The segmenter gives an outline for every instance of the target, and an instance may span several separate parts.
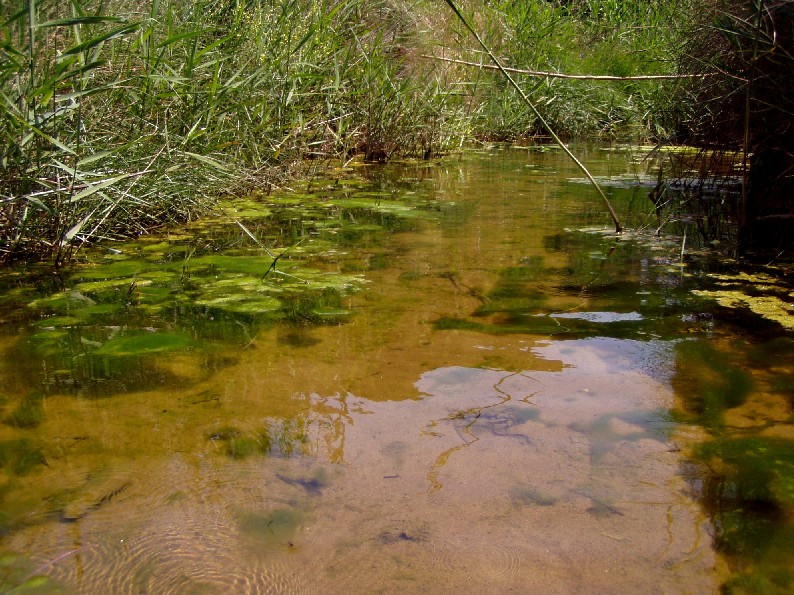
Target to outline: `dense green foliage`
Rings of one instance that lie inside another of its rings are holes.
[[[645,75],[671,75],[676,73],[677,50],[685,32],[686,22],[680,18],[691,4],[686,0],[655,0],[651,2],[625,2],[606,0],[576,0],[565,2],[516,2],[509,0],[499,0],[490,3],[496,10],[481,17],[484,37],[508,66],[537,71],[596,76],[633,77]],[[630,140],[667,138],[674,124],[673,91],[678,84],[675,80],[636,80],[614,81],[524,77],[525,85],[545,119],[563,136]],[[481,110],[477,131],[480,136],[505,140],[540,131],[515,94],[500,81],[491,78],[482,82]]]
[[[0,148],[4,256],[9,257],[37,250],[50,253],[60,262],[86,239],[122,236],[195,216],[223,189],[258,180],[258,173],[266,170],[270,184],[276,167],[290,168],[306,157],[345,156],[354,149],[384,159],[396,151],[416,151],[416,142],[443,144],[444,139],[431,137],[442,128],[433,124],[441,92],[433,79],[399,73],[402,62],[387,55],[397,46],[385,40],[388,33],[373,25],[382,18],[397,22],[397,17],[381,14],[387,7],[366,8],[365,3],[352,1],[259,3],[210,0],[198,2],[152,0],[131,9],[127,3],[71,2],[17,3],[21,10],[4,23]],[[410,126],[411,138],[400,134]]]
[[[69,0],[18,0],[4,3],[0,19],[0,258],[8,260],[40,253],[62,265],[86,241],[117,238],[190,219],[203,212],[221,192],[273,185],[304,168],[359,154],[374,160],[441,154],[476,138],[505,140],[534,136],[542,131],[515,93],[492,71],[440,60],[484,61],[453,16],[431,0],[280,0],[272,3],[253,0]],[[497,0],[464,4],[490,45],[512,67],[570,73],[627,75],[673,73],[681,13],[689,0],[657,0],[651,3],[586,0],[564,2]],[[521,76],[521,83],[559,135],[642,139],[663,137],[672,129],[670,81],[603,81]]]

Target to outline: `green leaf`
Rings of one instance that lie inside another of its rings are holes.
[[[221,171],[228,173],[232,170],[228,165],[210,157],[186,151],[185,150],[184,154],[196,160],[211,166]]]
[[[90,185],[71,198],[69,202],[73,203],[88,197],[98,192],[115,184],[119,181],[130,176],[130,174],[122,174],[95,184]]]
[[[77,45],[64,52],[64,55],[78,54],[97,46],[108,40],[134,32],[140,27],[140,23],[132,23],[88,40]]]
[[[226,42],[232,39],[235,36],[230,34],[222,38],[217,40],[206,47],[200,50],[196,54],[196,58],[200,58],[207,53]]]
[[[122,357],[129,356],[140,356],[168,351],[183,350],[189,347],[192,341],[186,336],[174,333],[160,332],[140,334],[113,338],[93,353],[97,355]]]
[[[0,26],[3,30],[16,21],[24,19],[28,15],[29,6],[25,7],[13,15],[6,21]]]
[[[85,217],[72,227],[64,233],[61,241],[61,245],[65,245],[69,243],[79,233],[82,228],[89,220],[93,216],[97,209],[95,209],[88,213]]]
[[[104,16],[99,15],[95,16],[85,16],[61,19],[57,19],[38,24],[36,28],[43,28],[61,26],[69,26],[89,24],[94,24],[108,22],[122,22],[123,20],[118,17]]]
[[[181,40],[194,38],[213,31],[214,29],[209,28],[207,29],[191,31],[175,35],[165,40],[156,46],[157,49],[169,46]]]
[[[117,151],[107,150],[100,150],[95,153],[84,158],[78,161],[77,166],[82,168],[86,165],[98,160],[103,159],[111,155]]]
[[[59,83],[81,74],[102,66],[106,64],[106,60],[95,60],[97,61],[90,62],[62,73],[52,80],[47,81],[47,86],[50,87],[54,86]]]

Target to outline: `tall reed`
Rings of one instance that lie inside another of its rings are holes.
[[[651,2],[596,0],[572,0],[564,2],[498,0],[489,4],[489,10],[472,9],[476,28],[486,42],[506,65],[523,69],[577,74],[626,76],[656,74],[676,74],[677,55],[687,30],[682,17],[690,0],[655,0]],[[667,137],[675,127],[674,101],[670,98],[677,82],[658,80],[615,82],[552,79],[542,80],[519,77],[518,81],[530,95],[544,119],[564,138],[593,138],[640,141]],[[537,119],[523,109],[519,98],[491,75],[485,75],[479,88],[482,107],[479,134],[505,139],[544,134]],[[469,48],[460,53],[472,62],[481,58]]]
[[[372,13],[399,10],[402,18],[411,14],[400,2],[348,0],[283,0],[258,4],[239,0],[141,0],[131,7],[120,0],[20,0],[2,19],[0,83],[0,214],[0,258],[8,260],[42,252],[59,264],[66,262],[84,242],[144,232],[154,226],[176,223],[206,211],[221,191],[257,181],[261,172],[270,172],[266,183],[273,183],[272,172],[312,159],[345,158],[357,150],[372,158],[441,151],[450,139],[444,131],[446,95],[431,71],[407,73],[398,54],[411,22],[376,22]]]
[[[135,0],[9,0],[0,12],[0,261],[44,255],[58,265],[68,262],[86,242],[120,238],[188,220],[206,212],[222,192],[241,191],[250,184],[279,185],[282,177],[336,158],[344,161],[357,154],[377,161],[407,155],[431,157],[475,138],[510,139],[542,133],[537,117],[523,109],[502,81],[490,74],[422,58],[437,52],[470,59],[458,28],[440,14],[433,0]],[[496,1],[478,4],[477,24],[496,53],[512,66],[574,71],[630,72],[665,69],[663,33],[650,33],[663,11],[617,12],[613,2]],[[599,134],[615,138],[634,130],[638,136],[660,133],[652,106],[664,96],[659,83],[603,84],[545,80],[540,83],[519,81],[544,119],[563,136]],[[685,0],[659,0],[652,5],[665,7]]]
[[[612,205],[599,185],[589,171],[571,151],[566,144],[562,142],[554,130],[546,121],[524,91],[517,84],[512,77],[504,68],[499,60],[482,40],[480,36],[471,25],[453,0],[445,0],[459,19],[473,35],[504,77],[510,84],[540,123],[545,131],[585,175],[602,199],[607,210],[614,224],[616,233],[621,233],[622,227]]]

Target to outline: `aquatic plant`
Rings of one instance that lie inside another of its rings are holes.
[[[794,584],[794,574],[791,570],[791,554],[794,549],[794,528],[791,523],[791,513],[794,508],[794,443],[790,439],[759,437],[718,438],[696,447],[696,455],[708,468],[704,485],[703,502],[714,520],[716,546],[733,564],[733,572],[722,590],[729,593],[762,592],[788,592]]]
[[[680,342],[676,347],[676,373],[672,382],[674,388],[685,385],[690,387],[689,392],[692,396],[681,404],[682,409],[697,422],[708,427],[719,428],[724,422],[724,414],[726,410],[741,405],[747,397],[752,387],[752,381],[749,375],[732,362],[727,356],[703,340],[693,340]],[[694,385],[698,390],[690,390]]]
[[[42,402],[44,396],[38,392],[34,391],[23,397],[18,406],[4,421],[7,425],[23,428],[32,428],[36,427],[43,421],[45,414]]]
[[[30,472],[37,466],[47,464],[44,455],[40,448],[30,440],[26,438],[20,438],[0,441],[0,469],[4,469],[9,473],[15,475],[24,475]]]
[[[307,454],[308,444],[306,421],[303,417],[289,420],[275,419],[267,419],[259,430],[246,432],[233,426],[221,427],[206,434],[206,439],[213,443],[219,444],[228,456],[235,459],[243,459],[258,453],[262,455],[287,458]],[[309,483],[304,489],[315,489],[322,484]]]

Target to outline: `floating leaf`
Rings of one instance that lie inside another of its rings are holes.
[[[36,327],[45,328],[57,328],[74,326],[80,323],[80,319],[72,316],[54,316],[45,318],[34,323]]]
[[[252,295],[243,293],[228,295],[215,295],[211,293],[209,295],[196,300],[196,304],[210,308],[230,312],[246,314],[271,314],[280,310],[282,306],[281,301],[276,298],[266,295]]]
[[[95,355],[110,356],[128,356],[143,355],[183,349],[190,345],[190,339],[184,335],[160,332],[155,332],[114,338],[103,344],[100,348],[93,352]]]

